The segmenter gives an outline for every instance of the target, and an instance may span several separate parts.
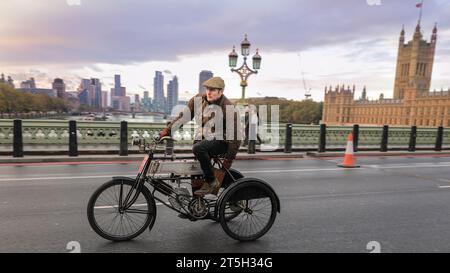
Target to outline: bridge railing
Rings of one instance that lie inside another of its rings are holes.
[[[122,155],[126,155],[130,152],[138,152],[138,147],[133,145],[133,141],[139,137],[149,140],[165,127],[164,123],[123,122],[91,121],[23,120],[0,119],[0,154],[11,154],[17,157],[23,156],[24,153],[32,153],[36,154],[57,151],[74,156],[78,155],[78,151],[84,152],[95,150],[100,153],[104,151],[117,152]],[[276,140],[274,150],[289,153],[293,151],[316,151],[320,152],[345,150],[348,134],[352,132],[354,136],[354,150],[377,150],[381,151],[396,150],[403,150],[414,151],[418,149],[424,149],[437,150],[450,149],[450,128],[411,127],[367,126],[344,126],[304,125],[282,123],[262,129],[267,129],[261,144],[267,144],[272,140]],[[190,149],[194,138],[195,124],[186,124],[179,131],[175,132],[175,150]],[[262,149],[258,141],[250,141],[241,147],[251,153]],[[70,122],[74,123],[72,129],[69,125]]]

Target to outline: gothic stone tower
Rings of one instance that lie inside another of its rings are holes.
[[[422,39],[422,34],[420,30],[420,21],[416,27],[414,35],[412,40],[405,44],[405,32],[403,28],[400,35],[399,43],[394,91],[393,99],[414,99],[416,94],[429,91],[435,52],[437,33],[437,28],[435,25],[431,38],[431,42]]]
[[[346,89],[344,85],[341,86],[337,86],[333,92],[331,85],[328,90],[326,86],[325,91],[325,96],[322,117],[322,121],[326,123],[332,123],[339,124],[346,123],[350,122],[351,118],[351,107],[354,101],[355,85],[351,90],[349,85]]]

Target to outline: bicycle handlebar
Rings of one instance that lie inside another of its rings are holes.
[[[161,138],[159,136],[155,136],[157,137],[154,137],[154,142],[155,144],[159,144],[166,140],[175,140],[170,136],[165,136]]]

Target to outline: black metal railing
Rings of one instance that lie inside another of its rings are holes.
[[[13,123],[13,149],[12,153],[13,157],[24,157],[24,149],[22,124],[22,120],[16,119]],[[77,136],[77,121],[71,120],[68,124],[69,134],[68,155],[74,157],[79,156]],[[130,140],[128,136],[128,124],[125,120],[120,123],[120,141],[118,153],[121,156],[126,156],[129,154],[128,147]],[[284,142],[279,150],[285,153],[292,153],[294,150],[303,150],[298,148],[296,149],[293,146],[293,124],[289,123],[285,125],[284,136]],[[321,124],[317,147],[317,152],[322,153],[332,150],[342,150],[346,147],[334,148],[327,148],[327,125]],[[390,129],[388,125],[383,125],[380,142],[378,150],[382,152],[386,152],[394,149],[389,147],[389,137]],[[444,128],[441,126],[437,127],[435,142],[433,147],[424,148],[429,150],[440,151],[450,148],[443,148],[444,138]],[[418,134],[418,130],[417,126],[411,126],[409,136],[409,143],[405,143],[405,150],[412,152],[417,150],[416,146]],[[255,154],[257,150],[256,147],[257,130],[256,125],[250,127],[247,153],[251,154]],[[352,129],[354,151],[364,150],[360,146],[360,137],[361,129],[359,125],[355,124]],[[170,150],[174,150],[173,143],[171,144]]]

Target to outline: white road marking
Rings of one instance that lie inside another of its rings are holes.
[[[48,177],[42,177],[22,178],[4,178],[0,179],[0,183],[2,181],[19,181],[38,180],[60,180],[65,179],[63,180],[70,179],[84,179],[103,178],[111,178],[114,176],[136,176],[136,172],[131,175],[124,174],[118,175],[109,175],[89,176],[68,176]]]
[[[295,172],[307,172],[326,171],[336,171],[346,169],[344,168],[316,168],[314,169],[298,169],[278,170],[258,170],[240,171],[243,173],[276,173]],[[354,169],[352,170],[361,169],[365,169],[363,168],[347,168],[347,170]]]
[[[102,209],[117,208],[118,206],[119,205],[114,205],[112,206],[95,206],[94,209]],[[147,206],[147,204],[133,204],[132,207],[138,207]],[[162,205],[164,204],[160,202],[156,202],[156,204],[157,206]],[[168,201],[166,204],[170,204]]]
[[[450,167],[450,164],[441,164],[437,165],[433,163],[433,165],[415,165],[417,164],[411,165],[402,165],[394,166],[376,165],[363,165],[366,167],[380,169],[392,169],[411,168],[431,168],[442,167],[446,167],[444,166]]]
[[[101,209],[114,208],[118,208],[118,205],[114,205],[112,206],[95,206],[94,209]],[[130,207],[136,207],[147,206],[147,204],[134,204]]]
[[[446,186],[439,186],[439,188],[450,188],[450,185]]]
[[[28,174],[22,175],[20,176],[29,178],[36,177],[50,177],[53,175],[67,175],[67,173],[61,173],[63,174],[57,173],[38,173],[36,174]],[[94,173],[90,173],[90,176],[103,175],[105,175],[105,172],[98,172]],[[9,175],[0,175],[0,178],[4,178],[13,177],[10,173]],[[123,173],[117,174],[111,173],[108,175],[113,176],[123,176]],[[132,173],[134,174],[127,174],[130,175],[136,176],[136,173]]]

